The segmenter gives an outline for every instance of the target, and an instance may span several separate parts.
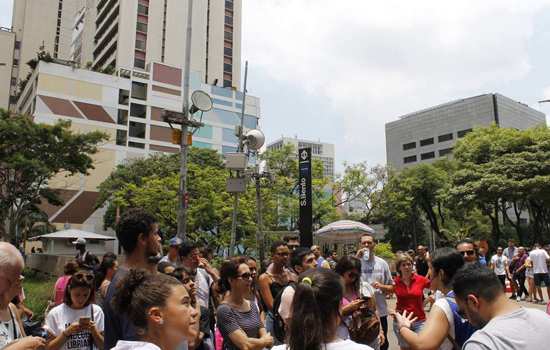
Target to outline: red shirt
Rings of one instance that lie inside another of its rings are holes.
[[[423,305],[423,289],[430,287],[430,281],[426,278],[415,273],[411,276],[411,283],[409,287],[402,281],[400,276],[396,276],[394,280],[395,281],[394,292],[397,297],[396,311],[401,312],[405,311],[409,312],[413,312],[415,317],[418,317],[418,320],[425,320],[426,318]]]

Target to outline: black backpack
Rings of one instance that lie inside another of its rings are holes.
[[[285,323],[282,317],[279,313],[279,308],[281,303],[282,295],[286,288],[285,286],[278,294],[275,298],[273,302],[273,307],[272,311],[274,323],[273,321],[273,332],[272,336],[276,338],[280,343],[285,343],[286,332]],[[292,282],[287,286],[296,289],[296,284]]]

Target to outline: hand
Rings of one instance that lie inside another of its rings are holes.
[[[67,327],[63,332],[64,335],[66,336],[70,336],[71,334],[79,332],[82,328],[80,324],[77,322],[75,322]]]
[[[379,344],[381,345],[385,343],[385,337],[383,332],[380,332],[379,337],[378,335]]]
[[[198,266],[202,268],[206,269],[210,268],[210,265],[208,261],[204,258],[199,258],[199,264]]]
[[[428,297],[428,301],[432,306],[435,302],[435,298],[434,295],[429,295]]]
[[[379,289],[383,286],[380,282],[376,281],[372,283],[371,282],[371,286],[375,289]]]
[[[93,321],[91,321],[86,324],[84,324],[80,325],[80,329],[83,330],[88,330],[92,332],[95,330],[97,330],[96,325],[97,324]]]
[[[273,338],[270,333],[266,333],[261,339],[263,339],[265,344],[264,348],[271,348],[273,345]]]
[[[402,314],[401,314],[397,312],[392,312],[392,316],[394,317],[397,322],[398,326],[398,331],[403,327],[410,329],[412,325],[412,323],[416,321],[417,319],[412,312],[408,313],[405,309]]]
[[[32,350],[40,348],[45,346],[46,342],[43,338],[30,336],[28,336],[22,338],[15,342],[18,346],[17,348],[30,349]]]
[[[342,309],[342,313],[345,315],[348,315],[356,311],[357,310],[364,304],[365,300],[361,299],[356,299],[351,302]]]
[[[366,250],[368,250],[368,248],[362,248],[358,250],[357,253],[357,257],[362,258],[363,255]]]

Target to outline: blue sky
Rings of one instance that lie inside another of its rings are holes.
[[[464,0],[460,1],[434,0],[405,1],[395,0],[378,1],[370,0],[243,0],[243,60],[249,60],[249,74],[248,91],[262,99],[261,126],[269,141],[284,135],[330,142],[336,144],[337,170],[341,170],[343,162],[367,161],[371,165],[385,162],[384,124],[410,112],[452,100],[484,93],[498,92],[538,109],[537,100],[550,97],[550,0]],[[12,0],[0,0],[0,26],[10,26]],[[550,104],[541,108],[542,112],[550,113]]]

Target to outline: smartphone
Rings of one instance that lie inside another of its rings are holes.
[[[90,317],[86,316],[84,317],[80,317],[79,321],[79,325],[84,326],[85,326],[89,325],[91,321]]]

